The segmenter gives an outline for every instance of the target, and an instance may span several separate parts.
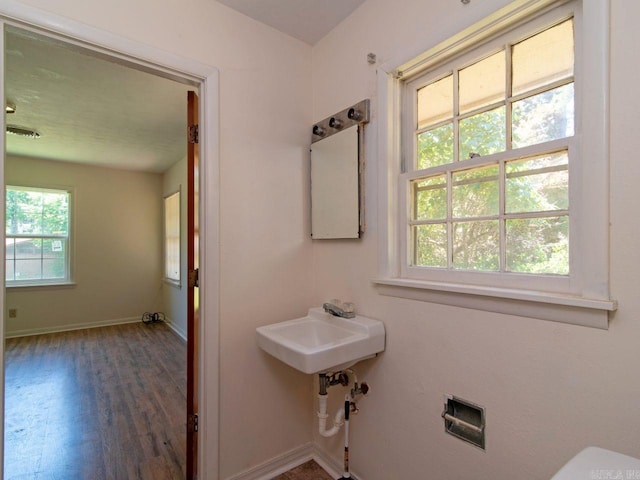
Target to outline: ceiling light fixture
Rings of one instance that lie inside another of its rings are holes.
[[[40,134],[36,131],[28,128],[11,125],[7,125],[6,130],[7,133],[19,136],[31,138],[39,138]]]
[[[8,115],[9,114],[15,113],[16,109],[16,105],[11,103],[7,102],[5,111]]]

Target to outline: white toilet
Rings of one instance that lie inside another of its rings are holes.
[[[588,447],[579,453],[554,475],[551,480],[607,480],[611,479],[628,480],[640,480],[640,459],[632,457],[597,447]]]

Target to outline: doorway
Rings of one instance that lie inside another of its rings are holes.
[[[115,39],[104,32],[87,32],[81,26],[65,19],[56,18],[42,11],[36,22],[45,28],[55,23],[54,30],[63,35],[81,38],[93,45],[103,45],[106,50],[91,48],[96,54],[116,63],[196,86],[201,92],[201,119],[212,129],[203,129],[201,151],[202,164],[200,175],[201,203],[201,218],[216,220],[218,205],[214,194],[217,189],[217,178],[215,171],[217,164],[216,149],[206,147],[215,143],[215,130],[217,111],[217,72],[213,68],[170,56],[123,39]],[[208,443],[211,454],[199,456],[200,478],[204,478],[206,471],[214,475],[217,470],[217,402],[217,310],[215,306],[217,302],[217,260],[215,248],[207,249],[207,244],[215,246],[217,242],[217,232],[215,228],[208,229],[206,222],[201,222],[200,243],[203,252],[201,260],[200,283],[203,292],[205,284],[209,286],[205,293],[200,294],[201,320],[207,319],[209,327],[200,337],[199,380],[200,390],[198,394],[200,404],[207,408],[199,413],[199,430],[207,432],[199,439],[199,445],[203,450]],[[0,8],[0,22],[5,26],[15,27],[17,22],[2,20],[4,6]],[[71,44],[78,48],[87,48],[86,44],[75,41]],[[64,40],[49,31],[48,35],[58,41]],[[14,9],[11,13],[14,19],[22,13]],[[0,323],[4,336],[5,319]],[[0,144],[5,150],[4,135]],[[25,21],[31,12],[25,10]],[[210,423],[214,428],[206,428]],[[143,61],[139,58],[153,59]],[[2,313],[6,310],[3,304]],[[44,32],[36,30],[40,35]]]

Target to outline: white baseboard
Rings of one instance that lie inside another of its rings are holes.
[[[289,451],[262,464],[228,478],[225,480],[269,480],[310,460],[313,459],[313,444],[307,442],[307,444]]]
[[[312,459],[329,474],[334,478],[341,478],[343,472],[341,464],[336,462],[325,452],[321,450],[314,443],[308,443],[304,445],[272,459],[262,464],[240,473],[227,478],[226,480],[270,480],[277,476],[290,470]],[[358,477],[351,473],[352,480],[358,480]]]
[[[180,337],[186,342],[187,340],[187,332],[185,331],[171,320],[169,317],[165,317],[165,323]]]
[[[130,318],[115,319],[93,322],[89,322],[77,324],[71,324],[39,328],[18,330],[14,331],[6,332],[5,338],[11,338],[29,336],[68,331],[100,327],[139,322],[142,319],[139,317],[128,317]]]
[[[327,453],[320,449],[319,449],[317,445],[314,445],[314,453],[313,458],[315,462],[334,478],[338,478],[342,477],[343,471],[343,465],[334,461]],[[352,478],[356,480],[358,479],[351,473]]]

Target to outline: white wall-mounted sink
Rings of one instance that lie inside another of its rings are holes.
[[[263,350],[292,367],[309,374],[340,370],[348,367],[361,360],[372,357],[385,349],[385,333],[384,324],[380,321],[357,315],[350,319],[338,317],[325,312],[322,308],[310,308],[307,316],[256,328],[258,344]]]

